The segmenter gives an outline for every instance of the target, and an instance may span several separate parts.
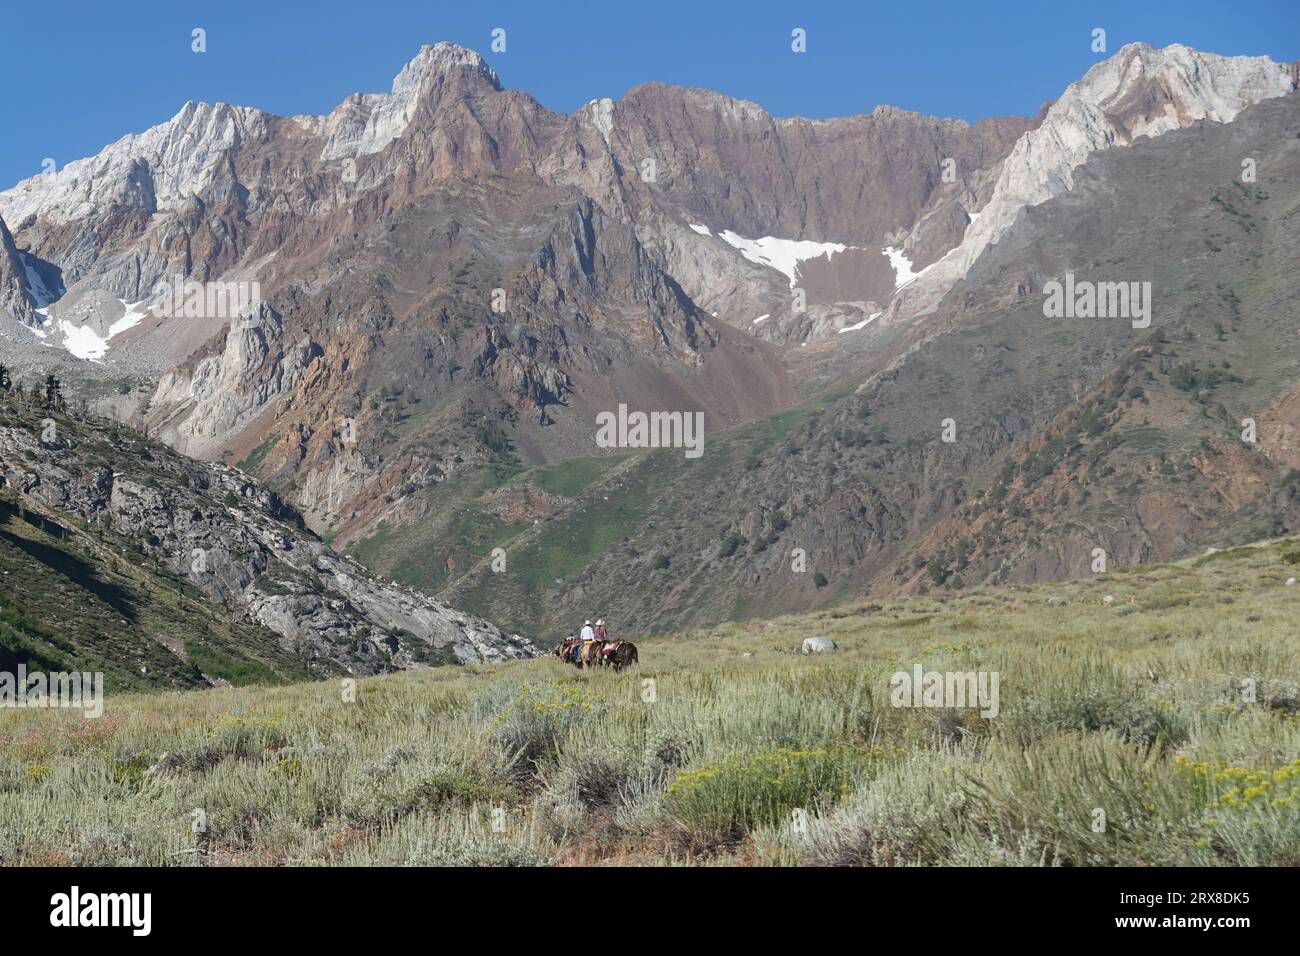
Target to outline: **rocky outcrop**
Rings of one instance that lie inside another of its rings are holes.
[[[117,427],[108,428],[56,417],[52,433],[36,421],[26,421],[11,407],[0,422],[0,486],[15,492],[27,506],[66,521],[107,529],[136,543],[142,551],[197,588],[216,605],[277,634],[284,649],[300,657],[324,659],[355,673],[369,673],[430,663],[474,663],[535,656],[537,649],[526,638],[505,634],[491,624],[459,612],[412,589],[377,581],[355,562],[340,555],[302,528],[298,515],[274,494],[235,468],[192,461]]]
[[[282,320],[273,310],[262,304],[255,318],[231,321],[216,351],[163,374],[152,402],[151,419],[160,437],[183,453],[202,457],[215,454],[226,437],[239,431],[281,397],[291,393],[321,349],[306,334],[294,343],[284,341]]]
[[[0,218],[0,313],[7,313],[23,324],[31,327],[37,324],[34,301],[30,292],[25,265],[3,218]]]

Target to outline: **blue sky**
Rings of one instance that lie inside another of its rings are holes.
[[[1137,39],[1163,46],[1176,41],[1214,52],[1300,60],[1300,0],[1069,3],[1043,0],[988,3],[903,0],[824,3],[636,0],[612,3],[403,0],[260,0],[137,0],[34,3],[14,1],[4,13],[2,56],[5,93],[0,98],[0,189],[40,171],[43,158],[52,156],[60,166],[173,116],[186,100],[226,101],[282,113],[325,113],[352,91],[381,91],[421,44],[445,39],[480,50],[493,64],[507,87],[525,90],[553,109],[568,111],[597,96],[617,96],[647,80],[705,87],[753,100],[775,114],[819,117],[867,112],[882,102],[930,114],[966,118],[1034,112],[1100,58],[1090,50],[1092,28],[1105,28],[1109,52]],[[808,53],[791,53],[790,31],[797,26],[807,30]],[[191,52],[191,29],[207,30],[208,52]],[[490,53],[491,30],[506,29],[506,52]]]

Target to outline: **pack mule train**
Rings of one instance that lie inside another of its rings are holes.
[[[593,627],[591,620],[585,621],[579,636],[566,638],[553,648],[553,655],[580,668],[607,666],[619,671],[640,659],[634,643],[621,639],[610,639],[604,619],[598,619]]]

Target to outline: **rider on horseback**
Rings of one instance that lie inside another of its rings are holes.
[[[603,619],[598,619],[595,628],[595,635],[597,640],[601,642],[600,652],[604,658],[608,659],[617,648],[622,641],[610,638],[608,629]]]
[[[577,654],[580,659],[585,656],[588,646],[596,640],[596,636],[592,627],[592,623],[589,619],[584,622],[584,625],[581,630],[577,650]]]
[[[603,619],[598,619],[594,628],[589,620],[584,622],[579,637],[566,637],[553,651],[556,657],[583,668],[595,666],[610,666],[617,672],[632,664],[636,664],[639,659],[636,646],[625,639],[611,637]]]

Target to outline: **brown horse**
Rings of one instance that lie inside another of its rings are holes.
[[[579,668],[583,668],[600,665],[603,661],[599,652],[603,645],[599,642],[584,643],[577,639],[567,638],[553,649],[553,655],[568,663],[572,663]],[[575,648],[581,649],[575,652]]]
[[[602,658],[607,666],[611,666],[616,671],[620,671],[624,668],[639,661],[638,651],[634,643],[626,640],[618,640],[610,643],[614,645],[602,654]]]

